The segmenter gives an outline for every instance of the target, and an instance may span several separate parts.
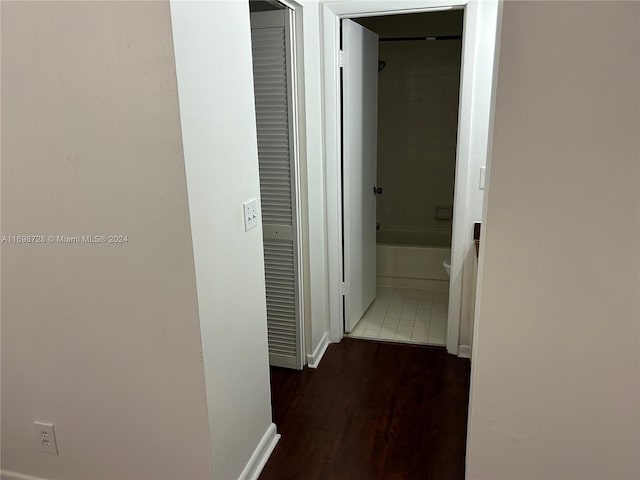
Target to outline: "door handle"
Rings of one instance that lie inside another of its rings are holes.
[[[380,187],[373,186],[373,194],[375,195],[379,195],[383,194],[383,189],[384,188]]]

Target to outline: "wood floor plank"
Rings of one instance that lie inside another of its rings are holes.
[[[448,355],[444,348],[388,343],[346,338],[341,343],[330,345],[318,369],[298,371],[276,368],[271,369],[272,400],[274,421],[282,437],[259,479],[326,480],[356,479],[371,480],[452,480],[463,479],[470,366],[469,361]]]

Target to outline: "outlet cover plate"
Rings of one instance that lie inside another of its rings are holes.
[[[58,455],[58,451],[54,428],[54,424],[52,423],[35,420],[34,423],[34,431],[35,437],[38,447],[41,452]]]
[[[261,222],[258,216],[257,203],[256,199],[252,199],[243,203],[244,221],[245,231],[248,231],[256,227]]]

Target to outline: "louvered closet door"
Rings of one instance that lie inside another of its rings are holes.
[[[302,369],[302,363],[297,280],[297,268],[294,166],[290,130],[292,122],[291,107],[291,57],[289,53],[289,9],[251,14],[254,81],[255,93],[264,247],[268,336],[270,363],[275,366]]]

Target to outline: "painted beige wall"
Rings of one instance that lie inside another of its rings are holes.
[[[504,6],[487,213],[480,269],[481,290],[478,321],[475,332],[467,466],[467,479],[640,479],[640,373],[639,369],[640,213],[640,142],[640,3],[634,2],[505,2]]]
[[[212,476],[202,355],[169,10],[168,2],[2,2],[2,233],[55,235],[128,234],[128,243],[120,245],[2,245],[2,467],[7,470],[52,479],[204,479]],[[57,457],[39,452],[34,444],[32,423],[35,418],[54,422],[60,453]]]

